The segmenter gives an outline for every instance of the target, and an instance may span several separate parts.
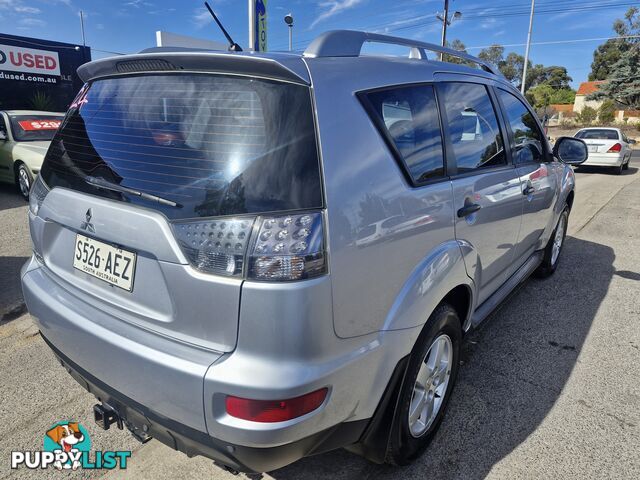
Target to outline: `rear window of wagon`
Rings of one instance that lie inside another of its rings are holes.
[[[322,206],[320,174],[310,89],[306,86],[283,82],[227,75],[195,74],[164,74],[112,78],[95,81],[78,96],[61,128],[54,138],[41,171],[42,178],[50,188],[58,186],[113,199],[139,204],[159,210],[172,219],[317,208]],[[100,178],[119,185],[166,198],[180,204],[181,209],[144,200],[134,195],[101,189],[84,181],[87,176]]]

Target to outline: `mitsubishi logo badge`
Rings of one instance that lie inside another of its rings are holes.
[[[95,229],[92,223],[91,224],[92,214],[92,210],[90,207],[86,212],[85,217],[85,221],[81,222],[80,228],[87,231],[91,233],[95,233]]]

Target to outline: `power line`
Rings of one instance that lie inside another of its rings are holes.
[[[640,35],[623,35],[625,36],[603,37],[589,38],[579,39],[561,40],[551,41],[531,42],[531,45],[540,45],[563,44],[585,42],[623,39],[640,38]],[[465,47],[466,50],[472,50],[488,48],[492,46],[510,47],[521,46],[525,46],[525,43],[514,43],[512,44],[497,44],[482,46],[477,46]]]
[[[633,6],[638,2],[626,2],[606,3],[598,2],[582,3],[566,0],[557,1],[539,2],[540,9],[536,13],[536,15],[546,15],[560,13],[576,13],[610,9],[618,7]],[[524,8],[531,3],[506,4],[496,5],[489,7],[476,8],[464,10],[465,15],[464,19],[496,18],[500,18],[529,15],[530,13],[529,7]],[[439,23],[436,19],[396,27],[388,28],[389,22],[364,26],[359,29],[368,30],[373,30],[385,28],[387,32],[393,32],[418,28]],[[437,12],[430,14],[422,15],[398,19],[391,23],[414,22],[419,20],[433,17]],[[300,39],[293,43],[297,46],[304,45],[313,39],[313,37],[309,37]],[[276,49],[281,48],[285,48],[278,45]],[[495,11],[501,13],[489,13]],[[476,15],[472,12],[478,12]]]

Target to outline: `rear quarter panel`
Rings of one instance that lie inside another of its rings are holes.
[[[365,64],[362,71],[352,76],[337,75],[352,59],[334,59],[315,59],[309,66],[313,80],[323,164],[328,215],[329,258],[334,310],[334,326],[337,336],[346,338],[383,330],[403,329],[424,324],[432,311],[448,291],[461,283],[472,285],[465,271],[459,244],[455,241],[451,184],[447,179],[418,189],[410,187],[398,165],[356,96],[357,91],[389,84],[419,81],[408,77],[394,79],[392,73],[385,73],[386,79],[380,79],[380,70],[368,71]]]

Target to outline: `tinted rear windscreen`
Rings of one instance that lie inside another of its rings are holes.
[[[309,88],[301,85],[239,77],[202,74],[176,74],[127,77],[95,81],[74,103],[65,122],[53,141],[42,168],[41,177],[50,188],[58,186],[155,208],[172,219],[313,208],[322,206],[318,157]],[[120,193],[96,187],[83,181],[88,176],[162,197],[180,204],[181,208],[161,205],[127,193]]]
[[[593,129],[589,130],[582,130],[578,132],[575,136],[576,138],[585,139],[597,139],[614,140],[618,140],[618,132],[614,130],[604,129]]]

